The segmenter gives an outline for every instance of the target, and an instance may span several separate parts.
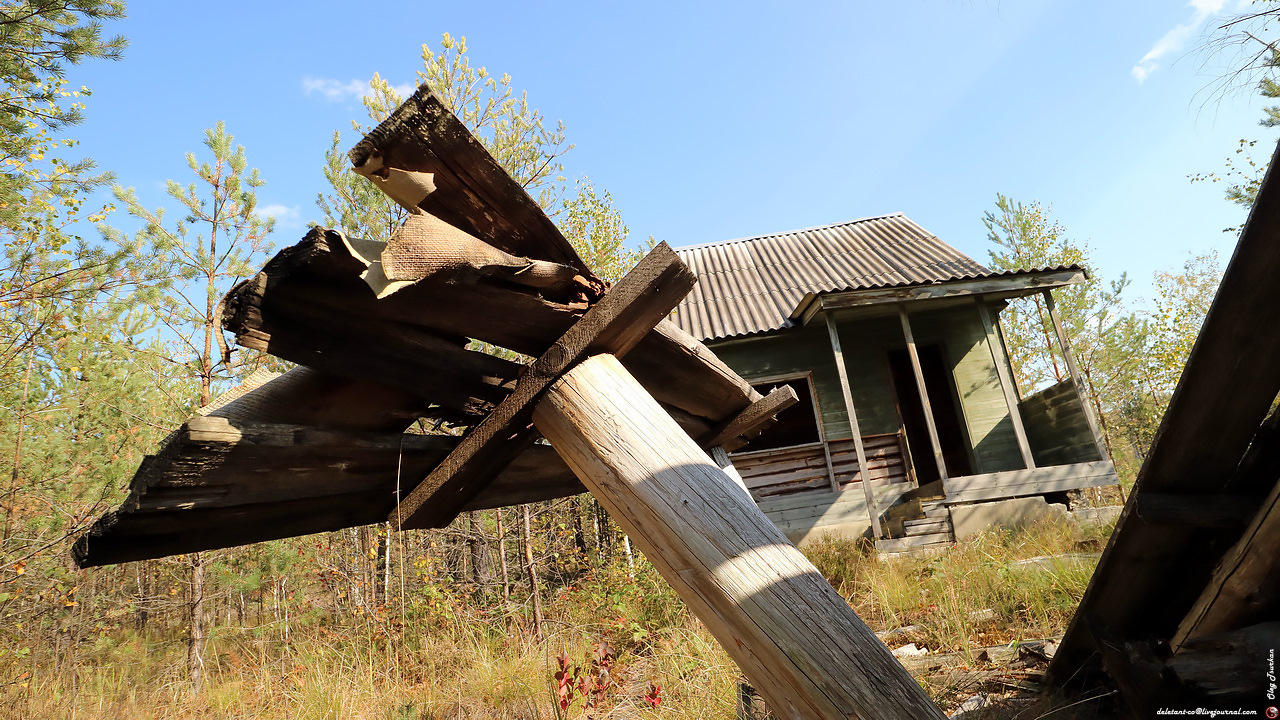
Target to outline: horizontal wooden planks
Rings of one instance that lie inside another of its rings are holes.
[[[1110,461],[1095,462],[1035,468],[952,478],[945,480],[946,504],[1019,497],[1118,484],[1118,479]]]
[[[495,406],[508,389],[506,384],[520,369],[476,358],[461,345],[467,337],[530,355],[538,356],[580,319],[587,308],[556,303],[503,285],[483,281],[442,283],[419,282],[379,301],[358,276],[365,267],[351,256],[337,232],[313,230],[301,242],[278,253],[255,278],[240,284],[228,295],[223,322],[239,343],[318,367],[347,378],[377,381],[429,402],[441,402],[433,396],[439,388],[454,409],[474,419]],[[664,319],[643,338],[623,362],[659,401],[688,414],[695,424],[716,425],[743,411],[761,396],[699,342]],[[433,367],[456,358],[483,364],[475,381],[453,384],[456,373],[437,374]],[[438,360],[423,356],[422,339],[433,336],[453,343]],[[376,248],[361,251],[376,254]]]
[[[212,417],[193,417],[169,438],[156,455],[147,457],[130,484],[130,494],[118,509],[101,519],[75,544],[75,557],[82,566],[100,565],[224,547],[379,522],[394,508],[397,490],[406,491],[457,444],[459,437],[349,431]],[[479,509],[568,496],[585,490],[551,448],[536,444],[511,463],[467,509]]]
[[[854,487],[838,492],[810,492],[760,500],[759,507],[794,543],[812,539],[825,532],[837,531],[841,534],[860,537],[871,528],[865,495],[861,487]],[[910,488],[903,484],[873,485],[877,506],[883,508],[893,506]]]
[[[808,445],[735,454],[733,460],[735,467],[754,496],[759,499],[799,492],[831,488],[827,473],[827,451],[821,443]],[[899,438],[896,434],[864,436],[865,449],[868,460],[868,477],[874,482],[900,483],[908,480]],[[852,440],[840,440],[826,444],[831,454],[832,468],[837,480],[842,486],[859,481],[857,456]]]

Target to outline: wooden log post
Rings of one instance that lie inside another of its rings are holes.
[[[779,717],[878,720],[915,720],[944,717],[909,674],[808,561],[719,467],[682,431],[612,355],[601,354],[577,364],[552,385],[532,413],[535,425],[718,639]]]
[[[859,474],[868,512],[873,539],[878,540],[884,538],[879,517],[880,513],[871,484],[869,466],[853,399],[851,385],[844,359],[837,326],[832,316],[829,312],[825,318],[834,360],[842,392],[843,399],[858,462]],[[829,471],[833,491],[838,492],[839,488],[833,471]],[[823,448],[829,456],[829,446]]]
[[[929,398],[925,380],[908,315],[905,305],[901,304],[898,307],[898,314],[921,402],[923,407],[929,439],[940,478],[943,482],[945,488],[949,476],[939,438],[936,421]]]

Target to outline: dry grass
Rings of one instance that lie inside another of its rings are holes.
[[[59,664],[22,658],[0,649],[0,677],[20,679],[0,687],[0,718],[154,719],[211,718],[422,720],[438,718],[543,719],[584,716],[580,705],[560,714],[552,685],[556,658],[562,652],[583,663],[597,642],[609,641],[617,655],[614,687],[593,717],[727,720],[735,716],[738,670],[704,628],[692,618],[650,566],[642,563],[638,577],[630,580],[621,567],[600,569],[548,601],[545,637],[536,641],[521,616],[488,615],[455,601],[447,613],[390,619],[315,619],[295,627],[287,644],[280,636],[223,628],[214,634],[207,652],[207,681],[200,695],[191,696],[184,677],[185,645],[181,637],[139,634],[121,630],[103,633]],[[1108,528],[1081,530],[1073,526],[1046,524],[1015,533],[990,533],[938,555],[881,562],[858,543],[827,543],[808,548],[809,555],[875,631],[906,628],[887,640],[892,648],[912,641],[935,652],[959,653],[977,667],[982,647],[1061,634],[1084,590]],[[975,689],[921,669],[920,681],[941,704],[952,707]],[[1037,718],[1055,706],[1033,709],[1024,703],[989,712],[988,718]],[[655,709],[642,699],[650,681],[662,685],[663,703]],[[1069,710],[1049,715],[1056,720],[1078,717]],[[1019,561],[1046,556],[1066,556],[1029,563]]]

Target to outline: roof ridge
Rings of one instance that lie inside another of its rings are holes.
[[[743,237],[728,240],[714,241],[674,248],[677,252],[681,251],[701,249],[716,246],[727,245],[781,236],[835,228],[894,217],[905,217],[905,212],[898,211],[889,213],[820,225],[786,230],[759,235]]]

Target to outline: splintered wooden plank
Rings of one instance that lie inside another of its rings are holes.
[[[530,195],[499,164],[462,123],[425,84],[353,148],[348,155],[357,169],[377,157],[384,167],[433,174],[435,188],[418,207],[480,239],[516,255],[556,262],[576,268],[587,278],[596,277]]]
[[[529,423],[533,403],[566,369],[591,352],[626,353],[682,299],[697,279],[679,260],[677,255],[664,243],[655,248],[555,343],[529,366],[509,397],[497,406],[428,477],[410,493],[387,519],[402,529],[446,526],[492,477],[530,443],[536,432]]]
[[[342,378],[299,365],[247,392],[240,392],[220,406],[201,414],[238,421],[312,426],[376,432],[400,432],[429,410],[427,403],[383,383]]]
[[[520,368],[517,363],[466,349],[465,339],[448,335],[428,326],[371,324],[368,319],[378,315],[377,299],[358,277],[361,267],[354,259],[323,251],[331,245],[324,231],[314,227],[301,244],[276,255],[257,276],[240,284],[228,295],[223,323],[235,333],[239,344],[348,378],[372,379],[409,389],[416,396],[474,418],[483,414],[505,397]],[[343,305],[339,310],[292,295],[288,288],[298,269],[316,263],[315,273],[324,279],[334,299],[340,298]]]
[[[351,256],[337,232],[312,231],[298,244],[280,251],[255,278],[240,284],[228,295],[223,321],[238,343],[329,367],[336,372],[392,384],[419,398],[426,392],[420,383],[402,384],[406,367],[416,366],[418,359],[403,337],[428,333],[444,338],[468,337],[537,357],[583,316],[586,308],[566,305],[482,279],[471,282],[420,282],[379,300],[359,277],[365,266]],[[761,397],[701,343],[664,319],[622,361],[659,401],[688,414],[686,426],[718,424]],[[379,331],[378,343],[337,343],[327,340],[335,326]],[[377,345],[382,356],[409,357],[404,367],[376,374],[366,356]],[[492,388],[469,386],[469,396],[488,403]],[[325,345],[325,352],[316,354],[314,345]],[[326,324],[317,328],[314,318],[322,318]],[[449,389],[456,402],[459,390]],[[376,246],[366,250],[376,255]]]
[[[1077,676],[1096,651],[1090,622],[1125,638],[1170,638],[1195,602],[1224,550],[1240,538],[1240,528],[1194,528],[1146,525],[1140,518],[1141,498],[1145,493],[1202,494],[1236,494],[1246,486],[1260,501],[1275,484],[1276,474],[1250,474],[1242,461],[1252,445],[1259,448],[1260,427],[1280,389],[1280,333],[1274,331],[1276,297],[1275,282],[1280,270],[1280,155],[1275,154],[1236,249],[1116,529],[1049,669],[1052,677],[1063,682]]]
[[[145,460],[131,482],[129,495],[119,508],[100,519],[74,544],[73,555],[82,567],[116,563],[226,547],[381,522],[394,507],[398,491],[407,491],[458,444],[460,437],[352,431],[214,417],[194,417],[169,437],[159,451]],[[516,458],[465,509],[481,509],[563,497],[584,492],[582,486],[550,447],[533,446]]]

